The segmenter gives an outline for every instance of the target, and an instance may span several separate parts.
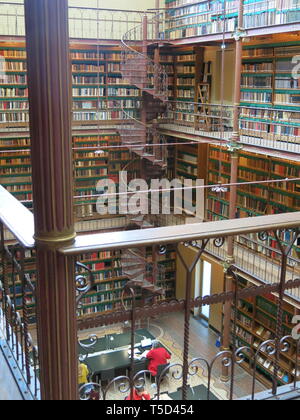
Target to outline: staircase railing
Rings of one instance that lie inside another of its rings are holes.
[[[144,16],[143,23],[128,31],[123,35],[121,40],[122,48],[122,55],[121,70],[123,77],[130,80],[132,84],[138,87],[142,90],[147,91],[151,90],[153,96],[157,97],[164,101],[168,101],[168,75],[163,66],[151,59],[147,54],[146,50],[148,45],[159,43],[159,39],[152,37],[148,39],[148,26],[149,22],[146,15]],[[141,34],[142,33],[144,40],[143,52],[137,50],[136,46],[138,39],[137,34]],[[154,83],[152,84],[151,79],[147,75],[154,75]],[[156,17],[149,23],[155,24],[157,17]]]

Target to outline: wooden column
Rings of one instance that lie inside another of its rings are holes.
[[[69,57],[68,12],[68,0],[25,0],[26,41],[27,45],[31,143],[35,228],[35,235],[37,247],[37,314],[41,391],[43,400],[77,400],[77,350],[76,303],[74,261],[59,254],[58,249],[65,244],[72,243],[75,237],[73,213],[73,180],[72,157],[71,116],[71,73]]]

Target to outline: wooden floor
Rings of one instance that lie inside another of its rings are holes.
[[[171,363],[182,363],[182,359],[184,339],[184,318],[183,313],[176,313],[163,316],[158,319],[152,319],[148,328],[150,332],[162,342],[172,353],[172,358]],[[189,360],[199,357],[204,358],[210,363],[219,351],[215,344],[218,336],[215,332],[208,328],[204,321],[197,320],[191,316],[190,347]],[[251,394],[252,384],[252,378],[245,370],[238,366],[235,366],[235,374],[234,399],[242,398]],[[229,399],[230,383],[223,383],[220,379],[222,368],[221,363],[216,363],[214,370],[213,369],[212,391],[217,398],[221,400],[225,400]],[[85,338],[94,333],[99,337],[108,333],[119,332],[122,330],[122,325],[111,326],[111,327],[92,330],[80,333],[80,339]],[[207,385],[207,371],[199,372],[198,377],[191,378],[189,379],[192,386],[197,386],[201,384]],[[260,392],[267,389],[257,380],[255,392]],[[181,385],[181,381],[177,381],[178,389]]]
[[[219,350],[216,346],[216,341],[218,336],[215,332],[208,328],[204,321],[191,317],[190,346],[190,354],[189,359],[201,357],[211,362],[218,352]],[[182,313],[175,313],[162,317],[158,320],[153,321],[153,323],[158,325],[166,332],[171,336],[176,346],[182,351],[184,343],[184,339],[183,335],[184,331],[184,317]],[[245,370],[238,366],[235,369],[235,378],[234,397],[235,399],[244,397],[251,394],[252,384],[252,378]],[[214,379],[213,384],[213,388],[217,394],[220,389],[220,397],[224,396],[224,390],[228,391],[227,396],[229,391],[230,385],[220,381],[221,368],[220,364],[216,364],[213,374]],[[260,392],[267,389],[258,381],[256,383],[256,392]]]

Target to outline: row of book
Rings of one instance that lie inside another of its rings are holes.
[[[31,168],[29,167],[25,167],[6,167],[5,169],[3,168],[0,169],[0,174],[1,176],[18,175],[22,174],[27,175],[31,174]]]
[[[4,111],[9,110],[27,110],[29,109],[29,105],[27,101],[0,101],[0,110]]]
[[[115,289],[120,289],[124,288],[127,282],[128,281],[125,280],[121,281],[117,281],[105,283],[101,283],[96,285],[96,291],[99,292],[108,291],[112,291]]]
[[[195,62],[196,60],[196,55],[194,54],[180,54],[182,55],[177,55],[176,58],[176,62],[180,62],[178,63],[185,62],[192,62],[190,61]]]
[[[298,79],[297,79],[290,77],[284,77],[280,76],[282,77],[276,77],[275,82],[275,88],[278,89],[299,89],[300,87],[300,78]]]
[[[73,88],[72,91],[72,95],[76,97],[79,96],[102,96],[102,97],[106,96],[106,92],[105,88]]]
[[[28,96],[28,88],[7,88],[1,87],[0,90],[0,97],[18,97],[27,98]]]
[[[242,328],[243,327],[237,326],[236,329],[236,334],[241,338],[247,343],[251,345],[252,343],[252,334]]]
[[[86,305],[98,303],[102,303],[116,300],[121,299],[122,295],[122,291],[118,290],[120,291],[107,292],[103,292],[93,296],[85,297],[84,300],[84,305]]]
[[[194,89],[178,89],[177,92],[177,98],[193,98],[195,97],[195,93]]]
[[[260,62],[254,63],[250,62],[252,63],[243,63],[242,70],[244,72],[272,72],[273,70],[273,63],[271,62]]]
[[[300,113],[298,112],[289,111],[285,110],[278,110],[262,109],[246,107],[242,107],[241,112],[241,117],[247,117],[256,118],[264,120],[269,119],[277,123],[281,120],[287,122],[300,122]]]
[[[77,112],[73,112],[73,120],[76,121],[100,121],[119,120],[123,120],[124,118],[124,113],[121,111],[113,111],[91,112],[79,112],[75,111]],[[130,116],[134,118],[138,118],[139,116],[138,112],[128,110],[126,111],[128,119]]]
[[[219,20],[212,22],[204,23],[206,24],[195,25],[191,27],[186,27],[182,29],[167,29],[166,31],[168,35],[171,40],[188,37],[198,36],[223,32],[225,25],[225,31],[227,32],[235,30],[237,23],[237,18],[230,18],[225,21],[223,20]]]
[[[277,104],[298,105],[300,105],[300,94],[276,93],[275,92],[274,99],[274,103]]]
[[[4,85],[7,84],[25,84],[27,83],[27,79],[26,75],[18,74],[1,74],[0,72],[0,83]]]
[[[81,51],[83,52],[77,51],[71,51],[70,56],[73,59],[96,59],[105,60],[106,56],[106,54],[102,52],[94,50],[95,51]]]
[[[265,88],[272,88],[272,77],[270,76],[259,77],[257,76],[243,76],[242,79],[242,87]]]
[[[243,52],[243,58],[253,57],[268,56],[273,57],[274,53],[274,48],[270,48],[266,47],[264,48],[258,48],[244,49]]]
[[[10,61],[6,60],[4,61],[0,61],[0,71],[1,73],[12,72],[22,72],[22,73],[27,71],[27,65],[26,61]]]
[[[72,64],[72,72],[85,72],[100,73],[104,73],[105,71],[105,65],[103,64],[98,65],[86,64]]]
[[[111,135],[98,135],[92,134],[94,135],[74,136],[72,140],[76,143],[88,142],[86,143],[93,142],[99,144],[100,144],[101,141],[101,144],[106,145],[110,142],[112,142],[119,141],[119,137],[116,135],[115,134]]]
[[[16,123],[14,122],[28,123],[29,121],[29,113],[27,112],[11,112],[9,113],[0,113],[0,123]]]
[[[178,65],[177,68],[177,74],[195,74],[195,66],[193,65]]]
[[[105,169],[76,169],[75,174],[77,175],[75,176],[81,177],[81,178],[85,176],[89,177],[102,176],[108,175],[108,171],[107,168],[103,168]]]
[[[73,74],[72,79],[73,84],[105,84],[105,77],[103,76],[84,76],[74,75]]]
[[[178,77],[176,81],[176,85],[179,86],[191,86],[191,87],[195,86],[195,78],[184,78]]]
[[[10,49],[1,49],[0,52],[0,56],[4,57],[21,58],[26,58],[26,50],[17,49],[13,49],[9,48]]]
[[[98,109],[96,110],[114,109],[119,108],[117,109],[126,108],[124,109],[132,108],[136,109],[140,108],[141,104],[141,101],[137,98],[133,98],[135,99],[123,99],[113,100],[105,99],[86,101],[87,100],[79,101],[73,101],[73,107],[75,110],[78,109]]]
[[[22,158],[18,157],[12,158],[11,154],[10,156],[9,153],[9,152],[1,154],[0,157],[0,165],[9,166],[15,165],[30,164],[31,162],[31,160],[29,156],[28,156],[28,152],[22,152],[18,153],[18,156],[23,154],[27,155],[27,157]],[[5,158],[3,157],[8,156],[10,157]]]
[[[251,102],[268,103],[272,103],[273,96],[272,92],[265,92],[247,91],[242,91],[241,94],[241,101],[244,102]]]

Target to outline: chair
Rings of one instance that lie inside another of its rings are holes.
[[[166,363],[168,364],[160,365],[158,366],[156,378],[156,384],[158,387],[158,381],[162,373],[166,368],[170,366],[170,363]],[[162,379],[162,380],[166,378],[168,378],[169,381],[168,373],[169,371],[167,370]]]
[[[147,370],[147,366],[148,362],[147,360],[142,360],[138,361],[135,361],[134,363],[133,372],[133,376],[134,376],[139,372],[145,370]],[[127,376],[129,377],[130,372],[130,368],[128,368],[126,372]]]
[[[115,378],[115,369],[110,369],[101,372],[98,377],[99,377],[99,383],[102,388],[102,382],[107,382],[106,385],[108,385],[108,384],[111,380]]]
[[[134,376],[139,372],[145,370],[147,370],[148,362],[148,360],[143,360],[135,362],[133,370],[133,376]]]

